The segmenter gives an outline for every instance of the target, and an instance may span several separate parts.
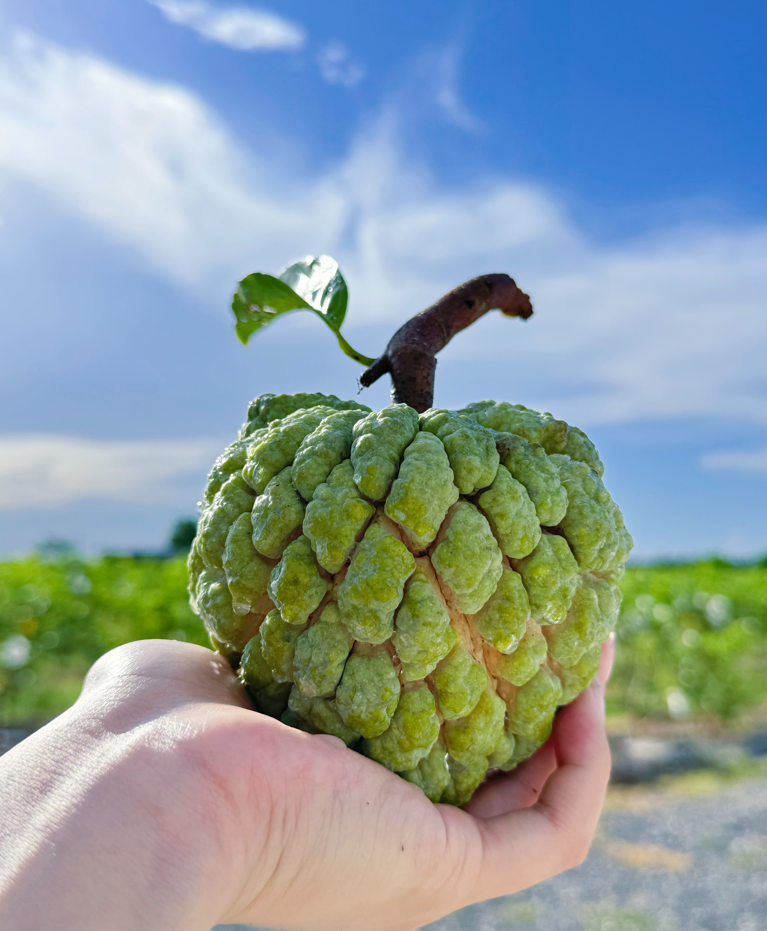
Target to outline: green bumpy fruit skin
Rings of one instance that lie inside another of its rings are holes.
[[[299,688],[293,685],[288,702],[288,707],[296,716],[304,721],[311,732],[318,733],[326,733],[338,737],[350,746],[356,743],[360,737],[359,733],[355,732],[344,723],[333,701],[323,697],[310,698],[303,694]]]
[[[352,559],[345,577],[338,589],[338,602],[343,622],[355,638],[366,643],[381,644],[392,636],[394,614],[403,596],[405,583],[414,570],[414,558],[402,542],[390,533],[379,523],[374,523],[367,530]]]
[[[448,755],[449,781],[439,801],[458,806],[465,804],[471,797],[474,792],[483,782],[489,769],[489,760],[481,756],[475,756],[470,764],[464,766]]]
[[[246,511],[234,521],[227,536],[222,561],[222,566],[232,598],[233,613],[244,615],[264,607],[267,602],[269,577],[272,567],[270,562],[262,558],[252,545],[252,516],[250,511]]]
[[[445,721],[464,717],[471,713],[488,682],[488,676],[484,667],[474,659],[464,645],[459,642],[439,665],[430,680],[435,691],[441,716]]]
[[[198,533],[189,555],[189,598],[217,648],[236,668],[256,710],[310,734],[330,733],[418,787],[432,801],[462,806],[493,770],[509,771],[529,757],[548,739],[557,707],[574,699],[597,673],[602,644],[615,627],[620,606],[619,580],[632,545],[621,513],[604,486],[602,462],[588,436],[563,421],[508,402],[481,401],[458,411],[432,409],[420,415],[404,404],[377,411],[327,394],[263,395],[252,402],[239,436],[214,463],[202,499]]]
[[[567,492],[562,483],[558,468],[547,455],[543,447],[512,434],[503,436],[499,441],[502,463],[514,479],[524,486],[534,507],[541,526],[556,526],[566,514],[568,502]]]
[[[247,419],[238,433],[238,441],[251,439],[256,431],[266,428],[271,422],[282,420],[294,412],[320,406],[332,408],[337,411],[354,410],[370,411],[370,409],[356,401],[343,401],[333,395],[326,395],[318,393],[299,393],[288,395],[263,394],[253,400],[248,407]]]
[[[524,685],[537,673],[547,656],[548,649],[546,637],[537,624],[529,619],[524,633],[516,649],[508,655],[499,652],[492,655],[490,662],[493,671],[497,676],[513,685],[520,686]],[[551,626],[546,626],[546,631],[558,629]]]
[[[461,501],[451,509],[450,519],[445,529],[444,537],[435,548],[432,554],[432,562],[439,578],[450,592],[451,600],[459,611],[470,614],[480,611],[495,590],[502,573],[502,554],[487,520],[473,505],[466,501]],[[467,541],[471,541],[471,547],[466,546]]]
[[[206,510],[199,521],[196,542],[196,550],[209,568],[216,569],[223,569],[223,556],[227,537],[233,523],[241,514],[252,511],[255,498],[239,474],[234,474],[224,483],[214,497],[210,507]]]
[[[353,429],[353,442],[351,450],[351,461],[354,468],[354,479],[361,493],[375,502],[384,500],[397,473],[403,452],[415,436],[418,429],[418,413],[405,405],[394,405],[379,412],[372,413],[356,423]]]
[[[551,456],[558,468],[563,485],[568,494],[568,509],[560,525],[580,567],[604,573],[614,578],[617,572],[619,579],[633,543],[625,527],[622,514],[611,498],[600,476],[583,463],[575,462],[564,456]]]
[[[331,585],[320,569],[308,538],[303,535],[285,548],[280,561],[271,573],[269,585],[269,594],[282,615],[284,620],[291,624],[301,625],[306,623],[311,615],[318,607]]]
[[[426,684],[416,684],[401,695],[389,728],[381,735],[366,741],[365,750],[370,757],[396,772],[401,772],[415,768],[427,756],[439,737],[440,723],[437,714],[433,695]]]
[[[305,505],[292,484],[290,468],[285,468],[267,483],[263,493],[257,499],[251,509],[252,533],[252,541],[255,548],[260,554],[268,558],[279,559],[287,545],[300,534],[305,512]]]
[[[204,621],[209,633],[223,644],[228,644],[235,652],[245,646],[253,632],[251,629],[260,619],[250,614],[242,615],[235,612],[225,573],[205,567],[199,573],[192,601],[197,612]]]
[[[312,500],[307,506],[303,524],[304,532],[311,542],[320,565],[331,573],[336,573],[345,565],[360,534],[374,515],[375,509],[359,492],[353,478],[353,468],[350,461],[346,460],[332,469],[325,483],[319,485],[314,491]]]
[[[471,404],[461,412],[476,419],[479,423],[490,429],[523,437],[529,442],[541,445],[547,454],[565,454],[575,461],[583,461],[599,475],[603,475],[604,469],[595,447],[583,431],[568,425],[564,421],[556,420],[548,413],[541,414],[522,405],[503,402],[484,401]]]
[[[489,768],[507,771],[515,767],[514,754],[516,747],[516,739],[514,735],[504,727],[492,751],[488,757]]]
[[[432,747],[427,756],[422,759],[415,768],[402,771],[401,775],[406,779],[419,787],[432,802],[439,802],[450,781],[450,773],[448,763],[448,754],[438,739]]]
[[[504,555],[510,558],[522,558],[530,554],[538,544],[541,536],[541,526],[538,519],[535,507],[524,486],[514,478],[505,466],[500,466],[490,487],[480,495],[477,502],[480,509],[488,520]]]
[[[220,488],[233,474],[241,473],[247,459],[247,450],[249,443],[247,439],[240,439],[230,445],[216,461],[209,474],[204,493],[202,503],[207,510]]]
[[[459,492],[453,480],[454,476],[444,447],[438,438],[428,433],[419,433],[405,450],[398,476],[393,483],[385,505],[385,513],[403,529],[405,535],[417,551],[423,551],[435,539],[449,508],[458,500]]]
[[[243,470],[243,477],[258,494],[262,493],[270,480],[286,467],[292,466],[296,455],[303,442],[322,422],[325,417],[334,413],[332,408],[321,406],[305,410],[299,410],[281,420],[272,422],[267,430],[248,448],[248,459]]]
[[[586,652],[605,640],[614,629],[617,619],[621,598],[620,590],[612,588],[605,580],[588,576],[583,579],[582,587],[576,592],[565,620],[561,624],[544,626],[543,631],[548,644],[548,654],[559,664],[566,667],[574,666]]]
[[[275,680],[270,666],[263,654],[262,630],[260,631],[248,642],[242,654],[239,669],[239,676],[259,712],[277,717],[286,709],[291,688],[290,682],[280,683]]]
[[[421,568],[417,568],[407,584],[405,596],[396,616],[396,628],[392,638],[392,643],[401,662],[401,675],[406,682],[425,678],[450,651],[457,639],[457,635],[450,622],[450,616],[437,591]]]
[[[507,695],[508,717],[510,728],[514,733],[542,744],[550,733],[553,715],[561,700],[563,687],[560,679],[550,671],[542,668],[524,686],[509,691]]]
[[[351,451],[353,425],[366,414],[364,410],[354,411],[338,412],[325,418],[314,431],[305,437],[297,451],[291,469],[291,476],[294,486],[306,501],[311,501],[317,487],[327,481],[329,475],[336,466],[348,459]]]
[[[505,702],[491,689],[487,688],[482,692],[476,705],[466,717],[446,722],[445,736],[448,752],[453,759],[464,765],[469,765],[478,757],[486,760],[494,751],[496,746],[503,735],[506,712]]]
[[[262,655],[268,666],[275,682],[284,683],[292,683],[294,676],[293,666],[296,642],[302,628],[284,621],[279,610],[274,609],[267,614],[260,628],[261,646]]]
[[[500,457],[492,434],[472,419],[452,411],[430,409],[420,417],[421,429],[437,436],[443,442],[455,479],[455,483],[461,495],[469,496],[491,485],[497,473]]]
[[[355,653],[349,657],[336,693],[336,706],[345,724],[367,738],[377,737],[387,730],[398,705],[401,687],[397,672],[387,651],[381,648],[369,653]]]
[[[315,622],[306,630],[300,634],[296,642],[294,661],[294,679],[301,692],[308,697],[331,697],[335,692],[344,670],[347,659],[355,642],[341,621],[337,604],[329,602]]]
[[[529,598],[532,617],[542,623],[549,624],[560,624],[566,617],[579,582],[578,567],[567,542],[564,538],[556,535],[543,534],[539,543],[531,554],[514,564],[521,577]]]
[[[514,651],[520,642],[526,630],[527,619],[530,615],[530,606],[527,592],[519,575],[511,568],[503,569],[495,591],[482,608],[474,617],[474,624],[485,641],[505,655]]]

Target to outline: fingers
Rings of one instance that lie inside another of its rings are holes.
[[[487,819],[505,813],[529,807],[538,801],[543,785],[557,766],[554,745],[547,741],[533,756],[516,767],[512,772],[489,781],[477,791],[465,808],[475,818]]]
[[[615,656],[615,634],[611,633],[607,640],[602,645],[600,664],[596,677],[604,688],[605,687],[611,675]]]
[[[536,804],[528,808],[477,821],[483,840],[482,868],[479,872],[475,900],[508,894],[519,890],[579,864],[585,857],[595,830],[603,803],[610,772],[610,756],[604,726],[603,688],[598,679],[558,715],[550,742],[558,767],[547,779]]]
[[[516,767],[512,773],[492,779],[479,789],[465,809],[476,818],[486,819],[501,814],[529,807],[538,802],[544,784],[557,767],[556,751],[551,739],[529,759]],[[603,687],[607,682],[611,674],[615,650],[615,637],[612,633],[607,641],[603,644],[599,669],[596,676]]]
[[[604,692],[600,681],[596,678],[574,703],[563,710],[556,723],[552,741],[556,754],[558,767],[545,784],[536,807],[556,827],[573,834],[585,832],[590,840],[602,808],[610,771],[610,755],[604,725]]]
[[[317,734],[312,736],[315,741],[320,741],[338,749],[346,751],[347,747],[343,740],[335,736],[327,734]]]

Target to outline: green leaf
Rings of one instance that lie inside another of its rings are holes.
[[[330,328],[337,333],[344,321],[348,300],[348,288],[335,260],[328,256],[312,257],[308,256],[288,267],[278,278],[287,284],[312,307],[322,315]]]
[[[264,273],[252,273],[240,282],[232,300],[232,310],[236,319],[236,333],[242,344],[247,344],[251,335],[264,327],[281,314],[294,310],[310,310],[326,323],[336,336],[342,351],[363,365],[370,365],[374,360],[354,350],[341,335],[340,329],[345,317],[348,303],[348,288],[335,260],[328,256],[308,256],[287,268],[278,278]]]
[[[252,334],[266,325],[278,316],[291,310],[302,309],[315,310],[287,284],[280,279],[263,273],[254,273],[247,276],[239,284],[238,289],[233,296],[232,307],[236,320],[236,333],[242,343],[246,344]]]

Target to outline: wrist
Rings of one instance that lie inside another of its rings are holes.
[[[110,703],[97,689],[52,723],[0,759],[0,927],[24,929],[56,926],[63,931],[151,927],[160,931],[207,931],[225,911],[227,887],[215,874],[216,824],[198,809],[210,790],[199,767],[190,764],[183,737],[138,714],[136,708]]]

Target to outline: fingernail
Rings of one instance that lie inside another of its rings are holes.
[[[604,687],[611,675],[615,656],[615,636],[613,632],[603,644],[602,653],[600,661],[600,667],[597,676]]]
[[[601,719],[604,720],[606,713],[606,698],[603,685],[599,679],[596,676],[592,681],[590,687],[594,691]]]
[[[316,738],[314,739],[320,739],[334,746],[342,749],[346,749],[346,745],[343,740],[333,735],[325,734],[312,735]]]

